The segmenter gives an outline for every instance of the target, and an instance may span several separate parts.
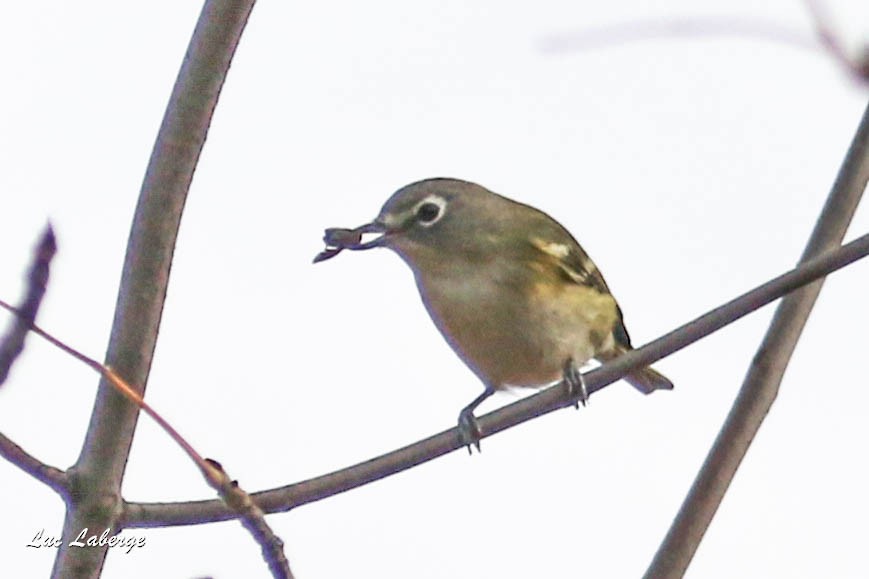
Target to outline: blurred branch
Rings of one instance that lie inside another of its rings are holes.
[[[632,43],[663,39],[690,39],[719,37],[774,42],[802,49],[817,50],[817,44],[810,33],[772,21],[756,18],[717,16],[713,17],[676,17],[633,20],[597,27],[549,35],[543,38],[540,45],[543,50],[555,53],[565,53],[604,49]]]
[[[4,383],[14,362],[23,350],[25,338],[34,323],[36,316],[47,286],[50,263],[56,252],[56,241],[50,224],[43,233],[36,247],[27,278],[27,286],[22,304],[17,309],[0,299],[0,306],[14,314],[9,329],[0,341],[0,386]],[[64,472],[54,467],[44,464],[0,432],[0,455],[32,476],[64,496],[68,490],[68,480]]]
[[[634,370],[648,365],[693,343],[794,290],[864,257],[869,255],[869,233],[840,248],[804,264],[721,306],[642,347],[627,353],[584,375],[588,393],[596,392]],[[350,467],[302,482],[252,494],[253,498],[266,513],[280,512],[323,499],[405,470],[455,450],[465,448],[454,427],[414,444]],[[126,503],[122,520],[125,527],[153,527],[197,524],[230,519],[234,516],[219,500],[169,503]],[[553,387],[480,417],[479,422],[484,438],[559,408],[574,404],[563,385]]]
[[[670,529],[646,573],[647,578],[678,578],[683,576],[754,437],[776,398],[782,378],[798,340],[823,284],[821,280],[785,297],[779,305],[763,340],[754,358],[735,402],[719,434]],[[816,257],[840,245],[869,180],[869,107],[867,107],[852,143],[799,263],[813,263]]]
[[[33,324],[45,292],[49,276],[49,267],[57,248],[53,230],[49,224],[43,233],[37,245],[27,279],[27,286],[24,298],[20,307],[16,308],[10,327],[7,332],[0,340],[0,387],[5,382],[12,365],[23,350],[25,339],[30,328]]]
[[[856,80],[865,83],[869,82],[869,45],[862,46],[860,53],[855,56],[850,56],[842,43],[839,33],[835,30],[823,3],[818,0],[804,0],[815,26],[816,33],[825,48]]]
[[[613,47],[631,43],[662,39],[726,37],[766,41],[817,51],[819,40],[822,47],[859,82],[866,84],[869,80],[869,46],[864,47],[855,57],[848,54],[823,5],[819,0],[804,0],[815,28],[816,39],[805,31],[781,25],[775,22],[756,18],[717,16],[713,17],[679,17],[632,20],[605,26],[546,36],[541,42],[541,48],[545,51],[556,53],[579,52]]]
[[[177,234],[190,183],[231,61],[255,0],[206,0],[178,76],[149,162],[132,223],[105,364],[130,383],[137,385],[137,394],[144,394],[156,342]],[[138,408],[115,390],[104,377],[100,382],[85,441],[77,462],[68,472],[74,489],[68,501],[62,541],[53,571],[55,577],[95,577],[99,575],[108,548],[69,549],[69,539],[84,528],[120,530],[118,524],[122,509],[120,488],[138,415]]]

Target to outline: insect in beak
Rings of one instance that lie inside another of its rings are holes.
[[[323,240],[327,247],[315,257],[313,262],[317,263],[332,258],[345,249],[354,250],[366,250],[382,245],[387,234],[386,225],[376,220],[353,229],[337,228],[330,228],[325,230]],[[362,241],[363,235],[368,233],[381,234],[366,242]]]

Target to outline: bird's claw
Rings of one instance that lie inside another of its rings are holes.
[[[476,447],[477,451],[480,452],[480,441],[482,437],[482,433],[472,408],[466,408],[461,411],[458,421],[458,430],[461,443],[467,447],[469,454],[473,454],[472,447]]]
[[[578,409],[580,403],[584,406],[586,406],[589,396],[584,379],[582,375],[574,363],[572,358],[569,358],[565,364],[563,376],[567,389],[568,396],[572,399],[575,399],[574,403],[574,407]]]

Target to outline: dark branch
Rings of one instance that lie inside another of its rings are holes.
[[[6,380],[12,365],[23,350],[25,338],[34,324],[36,316],[47,286],[50,264],[56,252],[56,241],[50,224],[43,233],[37,245],[27,279],[27,286],[22,303],[17,309],[0,300],[0,304],[14,315],[9,329],[0,342],[0,386]],[[68,479],[65,472],[41,462],[0,432],[0,455],[65,497],[68,490]]]
[[[805,264],[753,290],[640,348],[628,353],[584,375],[588,393],[594,393],[635,369],[649,365],[664,357],[685,347],[796,289],[847,265],[869,254],[869,233],[843,247]],[[414,444],[348,468],[302,482],[257,493],[251,495],[266,513],[281,512],[340,493],[405,470],[455,450],[465,448],[454,427]],[[122,519],[124,527],[154,527],[196,524],[232,519],[236,517],[220,500],[171,503],[126,503]],[[481,417],[479,423],[485,437],[560,408],[574,405],[562,385],[553,387]]]
[[[34,253],[33,261],[29,271],[25,295],[21,305],[16,309],[16,313],[6,334],[0,341],[0,386],[4,383],[7,378],[12,365],[23,350],[25,339],[29,330],[34,322],[40,305],[46,290],[49,274],[50,263],[56,252],[57,247],[55,237],[52,229],[49,224],[42,235]]]

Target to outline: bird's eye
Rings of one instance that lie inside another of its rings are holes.
[[[429,202],[422,203],[417,209],[416,212],[417,219],[422,223],[429,224],[436,220],[439,216],[441,211],[441,207],[435,203]]]

